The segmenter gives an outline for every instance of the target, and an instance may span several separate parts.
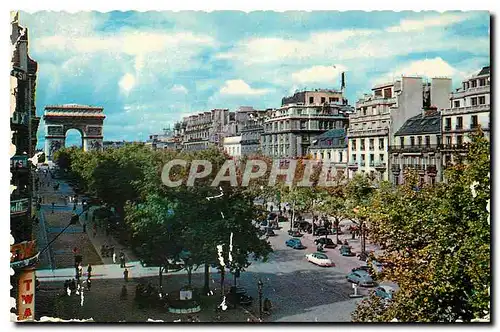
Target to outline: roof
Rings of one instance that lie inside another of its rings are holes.
[[[406,121],[403,125],[395,134],[395,136],[401,136],[415,134],[440,133],[441,129],[441,116],[439,112],[435,112],[424,114],[420,114],[411,118]]]
[[[313,139],[312,147],[347,147],[346,134],[346,129],[332,129],[320,135]]]
[[[478,76],[483,75],[489,75],[490,73],[490,66],[486,66],[482,68],[478,75]]]
[[[69,104],[65,104],[63,105],[49,105],[45,107],[45,110],[86,110],[99,111],[103,111],[103,107],[96,107],[87,105]]]

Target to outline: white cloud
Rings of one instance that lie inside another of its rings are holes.
[[[184,86],[182,85],[176,84],[169,90],[172,92],[186,94],[188,93],[188,89]]]
[[[131,91],[134,86],[135,86],[136,82],[134,75],[130,74],[131,73],[126,73],[121,79],[119,82],[119,85],[122,90],[127,94]]]
[[[271,91],[268,89],[256,89],[252,88],[244,81],[240,79],[235,80],[227,80],[224,85],[219,91],[221,95],[263,95]]]
[[[401,20],[399,25],[390,27],[385,30],[391,32],[401,32],[418,31],[422,31],[429,28],[439,27],[443,27],[458,23],[471,18],[471,13],[446,13],[439,15],[433,14],[430,16],[426,16],[420,19],[409,19]]]
[[[412,62],[406,66],[395,71],[393,75],[399,76],[403,75],[408,76],[417,75],[415,76],[435,77],[439,76],[446,77],[451,77],[457,73],[457,70],[450,65],[440,57],[436,57],[438,58],[421,60]]]
[[[338,82],[340,74],[348,69],[341,65],[332,65],[330,66],[315,66],[308,68],[292,73],[292,80],[297,83],[301,84],[308,83],[325,83]]]

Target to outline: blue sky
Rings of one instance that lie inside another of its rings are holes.
[[[339,88],[341,71],[346,71],[347,96],[352,106],[363,93],[369,93],[373,84],[392,80],[400,75],[447,76],[453,78],[453,86],[458,86],[461,80],[490,63],[489,16],[488,12],[327,12],[254,12],[248,13],[233,11],[211,12],[80,12],[75,14],[56,12],[20,13],[20,23],[29,28],[30,56],[39,63],[36,100],[38,114],[42,116],[44,106],[50,104],[76,103],[104,106],[106,116],[104,132],[105,140],[142,140],[190,114],[215,108],[235,109],[243,104],[260,108],[278,107],[282,97],[302,88]],[[69,134],[67,146],[80,141],[79,134]],[[39,148],[44,144],[44,128],[42,123],[39,130]]]

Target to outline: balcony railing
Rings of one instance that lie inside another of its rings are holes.
[[[444,128],[444,131],[451,131],[451,125],[448,126],[447,124]]]
[[[488,85],[484,85],[486,86],[480,86],[472,88],[468,88],[468,89],[452,93],[452,98],[455,99],[463,98],[464,97],[472,94],[483,93],[489,93],[490,91],[490,86]]]
[[[353,162],[349,162],[348,165],[349,168],[358,168],[358,162],[356,161],[351,161]]]
[[[399,165],[392,165],[391,167],[391,171],[395,173],[399,173],[401,169]]]
[[[463,129],[463,125],[461,124],[459,125],[458,123],[455,128],[456,130],[460,130]]]
[[[379,145],[379,150],[384,150],[384,146]]]
[[[361,161],[360,164],[360,166],[365,166],[366,164],[366,162],[365,161]]]
[[[443,146],[440,144],[428,144],[430,145],[425,145],[405,146],[401,146],[397,145],[393,146],[389,146],[389,152],[392,153],[416,153],[433,152],[440,149]]]
[[[383,135],[387,135],[388,133],[388,128],[378,128],[376,129],[348,129],[348,134],[352,137],[370,136]]]
[[[471,123],[470,125],[470,129],[473,130],[475,130],[479,128],[479,124],[477,123]]]
[[[374,167],[377,168],[385,168],[383,169],[387,168],[387,164],[384,162],[378,162],[376,163],[375,163]]]
[[[372,151],[374,151],[374,146],[369,146],[369,150]]]
[[[436,174],[437,172],[437,167],[434,165],[428,165],[427,167],[427,171],[428,173],[432,173]]]
[[[453,108],[444,108],[442,111],[443,115],[463,114],[465,113],[472,112],[489,111],[490,109],[490,104],[483,104],[481,105],[467,106],[463,107]]]

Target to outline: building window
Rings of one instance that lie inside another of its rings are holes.
[[[430,147],[430,136],[425,136],[425,145],[426,147]]]
[[[459,100],[455,100],[454,103],[454,107],[458,108],[459,106],[460,108],[460,101]]]
[[[379,139],[379,150],[383,150],[384,148],[384,139],[382,138],[383,139]]]
[[[415,144],[415,139],[412,135],[410,138],[410,146],[412,146],[412,148]]]
[[[472,106],[476,106],[477,104],[477,97],[472,97],[471,100],[471,104]]]
[[[480,96],[479,99],[479,103],[480,105],[484,105],[485,103],[485,96]]]
[[[312,104],[314,103],[314,97],[309,97],[309,103]]]
[[[329,151],[327,154],[327,159],[330,160],[331,158],[331,154]]]
[[[481,86],[485,86],[486,84],[486,80],[483,78],[482,77],[479,81],[479,85]]]
[[[363,115],[366,116],[367,114],[367,108],[363,108]]]
[[[326,102],[326,98],[325,97],[321,97],[321,104],[324,104]]]
[[[471,129],[474,129],[478,127],[478,116],[476,115],[472,115],[471,118]]]
[[[442,136],[438,135],[436,137],[436,142],[439,147],[441,144],[441,137]]]
[[[369,148],[370,150],[374,150],[374,139],[370,139],[369,142]]]
[[[404,148],[404,137],[400,137],[400,144],[401,148]]]
[[[380,162],[384,162],[384,154],[380,154],[379,157]]]
[[[452,144],[452,137],[450,136],[446,136],[446,144],[447,146],[451,146]]]
[[[360,148],[361,150],[365,150],[365,139],[361,139],[360,142],[361,140],[361,147]]]
[[[343,160],[343,155],[341,151],[339,153],[339,162],[342,162]]]
[[[460,115],[460,117],[457,117],[457,120],[456,129],[462,129],[463,125],[463,119]]]
[[[370,154],[370,166],[374,166],[374,154]]]
[[[472,85],[472,89],[473,88],[477,87],[477,82],[478,81],[475,80],[471,81]]]
[[[356,150],[356,141],[357,140],[353,139],[351,141],[351,150],[354,151]]]
[[[392,90],[391,88],[387,88],[383,90],[384,98],[391,98],[392,96]]]
[[[351,158],[352,156],[352,161],[355,162],[356,162],[356,154],[352,154]]]
[[[422,136],[418,136],[417,140],[418,138],[418,146],[422,146]]]
[[[451,130],[451,118],[445,118],[445,128],[443,128],[447,131]]]
[[[463,136],[461,135],[457,135],[457,145],[461,146],[463,143]]]

